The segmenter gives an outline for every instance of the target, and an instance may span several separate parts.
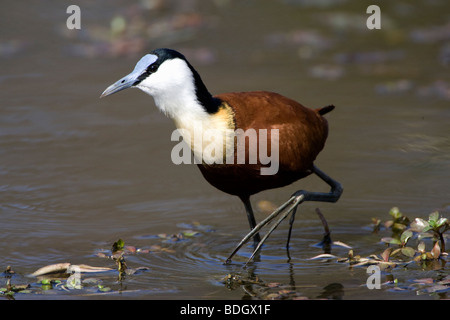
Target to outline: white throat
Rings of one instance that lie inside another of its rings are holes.
[[[194,154],[197,160],[202,160],[207,163],[220,163],[227,153],[232,151],[226,138],[230,133],[227,121],[224,121],[223,117],[219,117],[209,114],[197,99],[194,77],[192,72],[186,62],[180,59],[174,59],[163,62],[156,72],[135,86],[153,97],[156,105],[165,115],[174,120],[176,126],[184,140],[190,147]],[[223,149],[223,153],[218,151]],[[201,140],[198,139],[200,134]]]

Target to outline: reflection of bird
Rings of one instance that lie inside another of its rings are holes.
[[[316,201],[337,202],[342,192],[341,185],[323,173],[313,163],[319,152],[323,149],[328,132],[327,122],[322,116],[335,108],[330,106],[314,110],[307,108],[296,102],[278,94],[270,92],[251,92],[229,93],[212,96],[205,86],[197,72],[181,53],[170,49],[157,49],[146,55],[138,62],[133,72],[111,85],[102,93],[101,97],[107,96],[127,88],[136,87],[154,97],[156,106],[174,121],[185,141],[189,144],[204,178],[215,187],[227,193],[238,196],[244,203],[250,226],[252,230],[241,242],[230,257],[246,242],[253,237],[258,250],[267,237],[288,214],[292,212],[288,240],[288,245],[297,206],[304,201]],[[264,190],[285,186],[312,173],[314,173],[331,186],[331,191],[327,193],[300,191],[294,193],[290,199],[260,224],[256,225],[250,201],[250,196]],[[242,136],[228,136],[239,129],[246,135],[249,130],[255,130],[258,145],[253,150],[248,136],[249,143],[245,145],[245,159],[238,160],[239,153],[235,141]],[[196,130],[206,131],[211,130],[220,136],[198,143],[194,139]],[[258,231],[282,212],[281,217],[261,242]],[[262,147],[276,154],[270,154],[270,165],[260,157]],[[273,171],[262,175],[264,169],[269,170],[271,166]],[[253,161],[256,152],[259,147],[259,156]]]

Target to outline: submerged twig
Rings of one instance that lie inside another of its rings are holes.
[[[333,243],[331,239],[331,233],[327,222],[324,216],[318,207],[317,209],[315,210],[321,221],[324,228],[324,233],[323,238],[320,244],[321,244],[323,248],[325,253],[331,253],[331,244]]]

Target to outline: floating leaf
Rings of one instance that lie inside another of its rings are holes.
[[[184,230],[183,232],[182,230],[182,235],[188,237],[193,237],[200,234],[199,232],[192,230]]]
[[[348,245],[347,244],[340,241],[333,241],[332,243],[333,247],[340,247],[344,248],[351,249],[352,247]]]
[[[317,255],[311,258],[308,259],[311,260],[326,259],[330,259],[335,258],[337,257],[331,254],[320,254],[318,255]]]
[[[108,292],[112,290],[110,287],[106,287],[102,285],[99,284],[98,286],[98,290],[101,292]]]
[[[401,245],[402,244],[400,240],[395,238],[389,237],[385,237],[381,239],[381,241],[386,243],[393,244]]]
[[[69,277],[66,282],[66,284],[65,286],[69,289],[82,289],[82,285],[80,279],[76,277]]]
[[[434,282],[435,281],[431,278],[423,278],[421,279],[414,279],[413,281],[417,283],[424,284],[433,284]]]

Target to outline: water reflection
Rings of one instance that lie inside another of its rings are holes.
[[[242,300],[255,299],[275,300],[286,299],[342,299],[344,295],[344,286],[339,283],[331,283],[323,287],[322,292],[313,296],[304,294],[305,289],[314,289],[315,292],[319,287],[315,284],[306,284],[302,281],[298,286],[296,283],[296,272],[300,271],[297,264],[292,262],[289,249],[286,249],[287,259],[286,264],[278,265],[286,272],[282,272],[284,278],[288,277],[288,281],[284,282],[270,282],[264,280],[266,271],[259,272],[258,267],[261,261],[261,256],[258,252],[254,258],[253,263],[247,264],[238,272],[234,271],[226,275],[223,281],[227,289],[234,290],[238,289],[243,291]],[[331,243],[330,234],[326,233],[320,244],[324,254],[331,254]]]

